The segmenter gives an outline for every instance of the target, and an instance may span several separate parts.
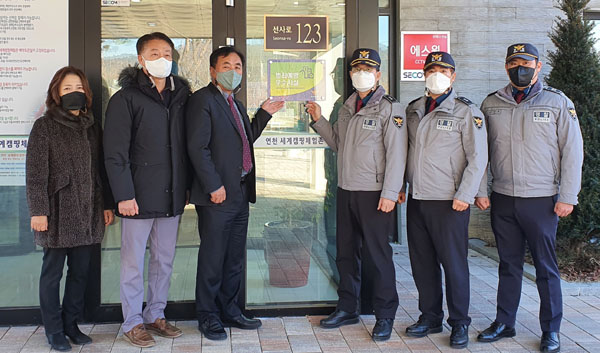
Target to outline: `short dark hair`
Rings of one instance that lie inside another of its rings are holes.
[[[143,50],[147,42],[151,41],[152,40],[160,40],[164,41],[169,44],[172,49],[174,50],[174,44],[173,42],[168,36],[161,32],[155,32],[147,34],[146,34],[140,37],[137,41],[136,46],[137,53],[139,56]]]
[[[225,46],[215,50],[211,53],[209,61],[211,67],[215,68],[219,57],[226,57],[233,53],[234,53],[240,57],[242,64],[243,67],[245,63],[245,59],[243,54],[235,48],[231,46]]]
[[[91,108],[92,102],[92,92],[88,81],[83,71],[73,66],[67,66],[58,70],[54,75],[49,85],[47,93],[46,102],[45,102],[47,110],[61,106],[60,86],[67,75],[75,75],[79,77],[82,83],[82,87],[85,93],[86,99],[86,108]]]

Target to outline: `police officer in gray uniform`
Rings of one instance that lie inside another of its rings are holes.
[[[409,139],[408,160],[406,170],[406,180],[409,184],[407,210],[407,233],[412,272],[419,295],[419,309],[421,313],[418,322],[405,329],[408,336],[423,337],[430,333],[442,333],[443,308],[442,280],[440,264],[444,267],[447,301],[449,312],[448,324],[452,327],[450,345],[454,348],[465,348],[468,344],[468,330],[471,320],[468,314],[470,292],[468,260],[468,229],[470,206],[474,201],[487,164],[487,134],[482,112],[469,100],[463,97],[458,97],[452,86],[456,77],[454,61],[450,54],[443,52],[432,52],[427,56],[424,67],[427,94],[410,102],[406,110],[406,121]],[[398,202],[403,202],[406,196],[402,191]]]
[[[393,98],[385,94],[385,89],[377,84],[382,74],[379,70],[381,62],[376,50],[363,48],[355,50],[350,63],[350,74],[355,91],[346,101],[339,111],[337,120],[333,125],[321,116],[321,108],[314,102],[307,103],[307,110],[313,119],[312,128],[323,137],[333,151],[337,151],[338,179],[337,200],[336,263],[340,276],[338,291],[339,300],[335,312],[321,322],[322,327],[331,328],[358,322],[358,303],[361,285],[361,252],[366,254],[363,258],[373,262],[364,265],[375,270],[369,274],[373,281],[373,306],[377,320],[372,335],[373,340],[382,341],[390,338],[398,303],[392,250],[388,242],[388,236],[393,226],[395,205],[403,182],[407,149],[407,133],[400,104]]]
[[[531,252],[536,270],[536,282],[540,299],[540,325],[543,332],[540,347],[541,352],[558,352],[560,348],[559,330],[562,317],[562,299],[559,273],[555,252],[555,242],[558,219],[569,215],[577,203],[577,195],[580,189],[583,157],[583,143],[576,112],[572,101],[559,90],[544,86],[538,76],[542,67],[537,49],[532,44],[520,43],[508,47],[505,65],[511,84],[491,94],[483,101],[481,109],[485,115],[488,128],[492,189],[491,200],[487,198],[487,177],[483,181],[475,204],[483,210],[491,204],[491,220],[500,258],[496,319],[491,326],[479,334],[478,340],[482,342],[492,342],[504,337],[513,337],[516,333],[514,327],[520,298],[525,249],[526,243]]]

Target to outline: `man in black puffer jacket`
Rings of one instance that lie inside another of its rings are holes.
[[[110,99],[106,114],[104,141],[105,163],[115,201],[118,205],[117,215],[122,218],[120,292],[124,321],[123,325],[124,337],[133,345],[139,347],[150,347],[156,344],[146,329],[164,337],[177,337],[181,335],[181,331],[168,323],[164,316],[173,264],[179,219],[184,210],[189,183],[184,124],[185,105],[190,94],[189,84],[183,79],[171,74],[173,43],[166,35],[157,32],[141,36],[136,45],[140,67],[129,67],[123,70],[119,78],[121,89]],[[144,295],[144,257],[148,237],[150,253],[148,281],[147,305],[142,313]]]

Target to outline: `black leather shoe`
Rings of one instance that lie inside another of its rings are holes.
[[[324,328],[336,328],[341,326],[346,325],[354,324],[359,322],[359,316],[357,312],[351,313],[346,312],[342,310],[337,309],[326,318],[320,321],[320,326]]]
[[[227,334],[222,323],[218,318],[214,317],[208,317],[202,321],[199,325],[199,331],[203,333],[206,338],[212,340],[223,340],[227,339]]]
[[[92,342],[92,338],[82,333],[76,324],[75,324],[68,328],[65,328],[64,331],[65,335],[75,344],[80,345],[88,344]]]
[[[373,341],[385,341],[390,338],[393,327],[394,319],[377,319],[376,323],[373,329],[372,336]]]
[[[458,349],[467,347],[469,338],[468,335],[468,325],[456,325],[452,327],[450,339],[450,347]]]
[[[558,332],[543,332],[540,345],[540,352],[560,352],[560,338]]]
[[[257,319],[250,319],[246,317],[242,314],[238,316],[233,318],[227,319],[223,319],[222,321],[225,327],[234,327],[246,330],[256,329],[262,326],[261,320]]]
[[[66,338],[63,332],[62,332],[54,334],[48,335],[47,336],[48,342],[54,350],[59,351],[70,351],[72,348],[70,344]]]
[[[502,338],[507,337],[514,337],[516,334],[514,327],[509,327],[504,324],[494,321],[488,328],[483,331],[476,337],[479,342],[494,342]]]
[[[419,318],[418,322],[406,328],[406,334],[411,337],[424,337],[431,333],[439,333],[443,331],[442,324],[440,323],[433,323]]]

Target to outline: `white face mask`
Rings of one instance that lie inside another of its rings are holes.
[[[371,90],[375,85],[376,81],[375,74],[365,71],[360,71],[352,74],[352,78],[351,76],[353,87],[359,92],[365,92]]]
[[[436,72],[426,77],[426,87],[429,92],[436,95],[445,93],[451,85],[451,78],[447,76],[440,72]]]
[[[142,57],[144,61],[146,69],[151,76],[158,78],[164,78],[168,77],[171,73],[172,66],[172,62],[162,57],[158,59],[154,60],[147,60]]]

